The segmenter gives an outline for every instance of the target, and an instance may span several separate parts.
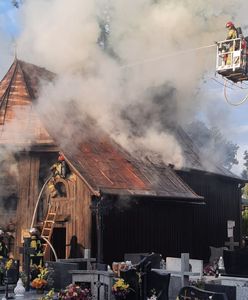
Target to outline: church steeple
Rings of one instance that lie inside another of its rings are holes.
[[[54,75],[54,74],[36,66],[19,60],[18,60],[16,56],[11,66],[3,78],[0,83],[0,143],[19,143],[17,144],[34,143],[39,142],[44,139],[44,143],[48,139],[51,143],[51,139],[46,131],[43,127],[34,109],[34,101],[38,96],[38,87],[40,78],[47,78],[49,81]]]

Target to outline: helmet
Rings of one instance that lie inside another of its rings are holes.
[[[58,161],[64,161],[65,160],[64,156],[60,151],[59,154]]]
[[[229,20],[226,24],[226,28],[233,27],[234,27],[234,23],[233,23],[230,21]]]
[[[38,235],[39,233],[39,231],[35,228],[31,228],[29,231],[30,235]]]

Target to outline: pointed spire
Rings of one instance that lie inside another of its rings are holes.
[[[13,46],[12,45],[14,52],[14,61],[15,61],[19,60],[17,58],[17,50],[18,46],[17,48],[17,43],[14,37],[13,40],[12,44]]]

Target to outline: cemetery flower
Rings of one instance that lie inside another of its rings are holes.
[[[54,294],[54,289],[51,289],[46,295],[38,299],[41,300],[53,300],[54,296],[55,292]]]
[[[214,276],[216,273],[218,267],[217,260],[216,260],[212,263],[210,263],[205,266],[203,270],[203,275],[208,276]]]
[[[38,266],[39,274],[38,273],[38,278],[44,279],[48,279],[47,278],[49,272],[47,268],[40,266]]]
[[[118,279],[112,287],[112,292],[114,295],[115,296],[125,299],[128,294],[129,293],[131,289],[130,290],[129,284],[125,283],[124,279],[120,278],[121,279]]]
[[[46,287],[48,283],[47,280],[47,279],[49,272],[47,268],[40,266],[37,267],[38,271],[38,274],[36,278],[35,277],[31,283],[31,286],[36,289],[42,289]]]
[[[40,278],[36,278],[32,281],[31,285],[33,288],[38,289],[42,289],[46,287],[47,283],[48,282],[44,279]]]
[[[75,284],[70,284],[70,285],[66,287],[66,289],[60,291],[58,295],[58,299],[61,300],[90,300],[92,299],[90,290],[86,288],[83,289],[78,286]]]

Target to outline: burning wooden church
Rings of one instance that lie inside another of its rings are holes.
[[[227,237],[226,232],[226,220],[235,220],[235,239],[240,239],[240,205],[242,180],[223,170],[208,172],[200,165],[200,160],[191,147],[187,137],[183,131],[178,132],[182,142],[186,142],[188,159],[192,162],[192,169],[176,170],[169,166],[146,159],[136,159],[116,143],[88,117],[75,124],[70,117],[60,133],[61,139],[57,139],[56,128],[48,125],[47,119],[53,116],[40,116],[35,109],[35,103],[38,96],[40,83],[44,80],[52,81],[56,75],[44,69],[16,59],[0,83],[0,118],[1,174],[0,180],[1,188],[1,220],[3,229],[11,234],[13,241],[11,250],[18,256],[18,248],[22,243],[22,238],[32,225],[39,227],[43,234],[52,244],[59,258],[68,257],[71,237],[76,236],[83,247],[92,249],[92,254],[107,263],[123,260],[124,253],[151,252],[158,252],[165,256],[179,256],[181,252],[189,252],[191,257],[207,259],[209,246],[222,246]],[[48,179],[51,172],[50,168],[56,161],[61,152],[67,167],[66,174]],[[46,222],[50,216],[53,224],[49,229]]]

